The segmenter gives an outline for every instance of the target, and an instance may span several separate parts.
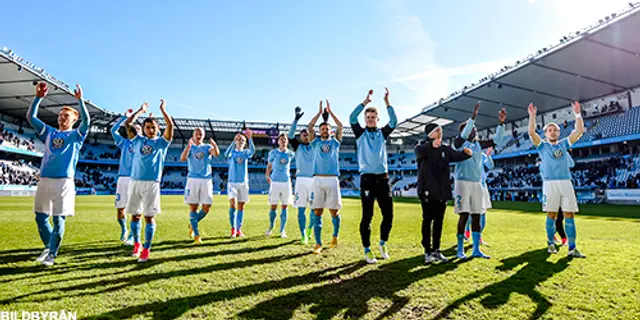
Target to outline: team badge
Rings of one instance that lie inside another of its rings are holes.
[[[134,149],[133,146],[129,146],[128,151],[130,153],[134,153]]]
[[[364,193],[365,197],[369,197],[370,190],[369,192],[369,190],[365,190]]]
[[[143,145],[140,151],[144,155],[148,155],[152,153],[153,151],[153,147],[150,145]]]
[[[195,156],[196,159],[200,160],[204,158],[204,152],[200,151],[196,153]]]
[[[284,157],[281,157],[280,162],[282,165],[286,165],[288,161],[288,159]]]
[[[441,152],[443,153],[441,155],[444,160],[445,157],[445,152]]]
[[[553,151],[553,157],[556,159],[561,159],[563,157],[563,153],[562,150],[558,149],[557,149]]]
[[[241,157],[236,157],[235,160],[237,164],[242,164],[244,159]]]
[[[59,137],[52,139],[52,143],[53,147],[57,149],[62,147],[64,144],[64,138],[60,137]]]
[[[328,144],[323,144],[322,147],[322,152],[327,153],[331,151],[331,146]]]

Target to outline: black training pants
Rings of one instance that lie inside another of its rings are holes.
[[[443,221],[446,208],[446,201],[441,201],[429,199],[421,197],[422,217],[423,215],[422,224],[422,244],[426,254],[428,254],[440,249],[442,231],[443,227]]]
[[[360,192],[362,207],[362,218],[360,224],[360,233],[362,242],[364,247],[370,247],[370,240],[371,230],[370,226],[374,211],[374,202],[377,201],[382,214],[382,220],[380,228],[380,240],[388,241],[390,232],[392,227],[393,213],[393,202],[387,174],[362,174],[360,184]]]

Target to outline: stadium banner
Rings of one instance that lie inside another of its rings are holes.
[[[9,153],[13,153],[31,156],[38,157],[42,157],[44,153],[30,151],[26,150],[23,149],[0,145],[0,151],[3,151]]]
[[[0,185],[0,196],[35,196],[36,188],[35,186],[13,185]]]
[[[631,204],[640,205],[640,189],[607,189],[605,193],[606,195],[606,202],[613,204]]]

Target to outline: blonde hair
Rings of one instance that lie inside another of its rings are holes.
[[[371,112],[373,112],[377,114],[378,112],[377,108],[375,107],[367,107],[365,110],[365,114]]]
[[[75,109],[68,106],[63,106],[60,110],[60,112],[64,111],[68,111],[74,114],[76,117],[77,119],[79,116],[79,112]]]

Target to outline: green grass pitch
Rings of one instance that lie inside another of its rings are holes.
[[[227,200],[221,196],[215,197],[213,211],[200,225],[205,243],[194,246],[187,235],[188,211],[180,196],[162,196],[162,213],[157,219],[158,227],[149,263],[139,264],[130,255],[130,247],[121,247],[112,196],[77,196],[76,216],[69,219],[61,252],[53,268],[44,268],[34,261],[41,249],[32,211],[33,198],[0,197],[0,311],[76,311],[79,318],[112,319],[223,319],[354,318],[377,319],[640,319],[640,208],[631,206],[583,205],[576,220],[579,246],[588,259],[572,261],[566,257],[567,249],[562,247],[558,255],[548,256],[545,249],[545,216],[539,212],[539,204],[513,203],[496,203],[488,215],[484,238],[492,246],[483,248],[492,260],[472,260],[425,266],[420,241],[421,209],[415,200],[396,201],[394,223],[389,246],[392,259],[373,265],[364,265],[359,235],[360,204],[358,199],[345,199],[339,248],[326,250],[319,256],[311,254],[312,245],[300,246],[296,210],[290,210],[287,228],[289,239],[263,237],[268,221],[266,196],[252,196],[245,215],[245,239],[229,239]],[[443,235],[443,248],[448,256],[454,255],[456,215],[448,208]],[[328,244],[333,227],[327,213],[324,219],[324,241]],[[377,210],[373,225],[373,243],[377,243],[380,215]]]

